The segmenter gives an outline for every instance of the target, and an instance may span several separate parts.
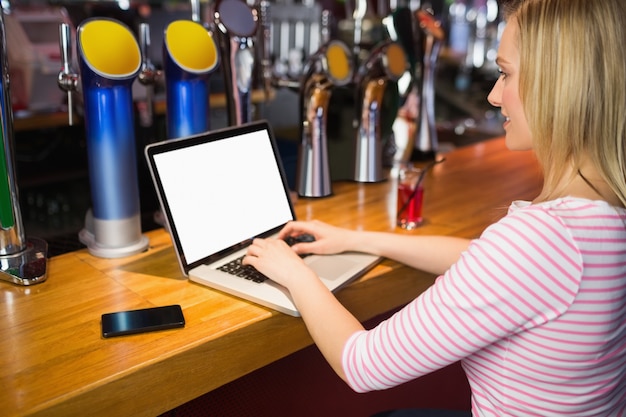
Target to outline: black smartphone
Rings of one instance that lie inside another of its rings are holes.
[[[171,305],[167,306],[150,308],[117,312],[111,313],[106,313],[102,315],[102,336],[106,338],[111,337],[141,333],[176,328],[184,327],[185,321],[181,306],[179,305]]]

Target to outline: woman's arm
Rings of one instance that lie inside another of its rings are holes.
[[[358,320],[345,309],[311,269],[304,262],[282,239],[255,239],[242,263],[252,265],[276,282],[287,288],[304,321],[311,336],[322,353],[334,370],[342,379],[347,380],[342,364],[342,354],[345,343],[353,333],[364,329]]]
[[[394,260],[415,268],[439,275],[444,273],[449,267],[459,259],[461,253],[469,246],[470,240],[461,238],[444,236],[403,235],[386,232],[355,231],[332,226],[319,221],[309,222],[291,222],[280,232],[279,239],[304,234],[310,234],[315,237],[316,241],[295,244],[292,248],[299,254],[308,253],[327,254],[348,251],[356,251],[374,254]]]
[[[459,238],[440,236],[412,236],[381,232],[354,231],[333,226],[318,221],[290,223],[282,230],[277,239],[255,239],[244,259],[244,264],[250,264],[288,289],[313,339],[322,353],[334,370],[342,379],[347,380],[342,363],[342,354],[346,342],[355,333],[364,329],[360,322],[342,306],[311,269],[307,267],[297,254],[307,253],[328,254],[349,251],[367,252],[392,259],[413,267],[437,274],[442,274],[459,258],[461,253],[469,246],[469,240]],[[285,242],[285,237],[309,234],[315,236],[315,241],[297,243],[290,248]]]
[[[353,250],[375,254],[394,260],[409,266],[439,275],[448,270],[459,258],[462,252],[468,248],[470,240],[460,238],[444,236],[424,236],[420,235],[414,236],[380,232],[355,232]]]

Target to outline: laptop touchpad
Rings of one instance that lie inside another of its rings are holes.
[[[327,280],[334,280],[338,278],[348,270],[354,266],[354,262],[350,260],[335,256],[325,257],[327,256],[320,256],[318,257],[312,258],[310,262],[307,262],[310,268],[318,274],[318,276]]]

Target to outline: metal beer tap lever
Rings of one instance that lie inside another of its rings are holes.
[[[266,99],[269,99],[271,93],[273,77],[272,70],[271,47],[271,27],[270,0],[261,0],[258,4],[259,23],[260,29],[259,34],[260,38],[261,74],[264,92]]]
[[[360,61],[361,47],[363,35],[363,23],[365,19],[368,10],[367,0],[356,0],[354,9],[353,14],[354,25],[353,46],[353,56],[355,68],[358,68]]]
[[[201,10],[200,1],[198,0],[190,0],[191,6],[191,20],[198,23],[202,23],[201,20]]]
[[[141,23],[139,27],[139,44],[142,63],[138,75],[138,80],[145,88],[146,93],[145,102],[145,106],[140,107],[140,122],[142,126],[152,126],[154,113],[154,86],[163,75],[161,71],[157,70],[150,59],[148,52],[150,45],[150,26],[146,23]]]
[[[0,154],[0,280],[10,282],[14,284],[26,286],[35,284],[45,281],[47,277],[47,253],[48,247],[46,241],[35,237],[27,238],[24,230],[19,203],[14,154],[13,150],[15,146],[13,120],[13,114],[9,87],[10,81],[6,32],[4,20],[5,9],[0,5]]]
[[[162,71],[157,70],[150,59],[148,52],[150,45],[150,29],[148,23],[141,23],[139,27],[139,44],[142,62],[140,71],[138,75],[138,80],[144,85],[154,85],[162,75]]]
[[[383,137],[382,118],[383,112],[388,111],[383,104],[386,93],[391,92],[391,88],[397,89],[397,82],[409,68],[405,53],[398,43],[391,41],[385,41],[372,50],[367,60],[362,64],[355,81],[357,96],[356,104],[358,123],[356,143],[356,152],[354,180],[360,182],[376,182],[384,179],[383,170]]]
[[[216,32],[219,42],[220,53],[226,91],[226,96],[229,125],[238,125],[252,121],[252,85],[255,62],[254,42],[258,25],[258,19],[257,12],[251,8],[244,2],[240,0],[220,0],[214,13],[214,20],[216,27]]]
[[[351,53],[345,44],[335,39],[322,46],[314,55],[312,55],[305,65],[301,81],[300,94],[300,142],[297,175],[297,190],[299,195],[305,197],[324,197],[332,194],[332,190],[327,143],[327,129],[328,109],[333,87],[345,85],[352,81],[353,71],[353,63]]]
[[[61,23],[59,27],[59,38],[61,54],[62,68],[58,75],[57,82],[60,89],[67,92],[67,96],[69,125],[73,126],[73,114],[74,110],[73,101],[73,93],[78,89],[78,75],[71,67],[72,58],[71,47],[71,34],[69,25],[65,23]]]
[[[444,32],[439,21],[436,20],[432,14],[424,10],[416,10],[415,17],[423,33],[424,37],[422,88],[421,93],[420,111],[418,135],[414,151],[412,155],[412,159],[417,160],[430,160],[434,159],[438,148],[438,141],[435,120],[435,71],[439,53],[445,37]]]

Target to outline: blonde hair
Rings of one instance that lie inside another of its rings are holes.
[[[515,9],[507,12],[517,20],[520,52],[520,95],[530,127],[535,151],[544,172],[544,189],[538,200],[546,200],[556,193],[557,183],[572,164],[574,176],[584,158],[588,158],[625,206],[626,201],[626,2],[622,0],[528,0],[514,1]]]

